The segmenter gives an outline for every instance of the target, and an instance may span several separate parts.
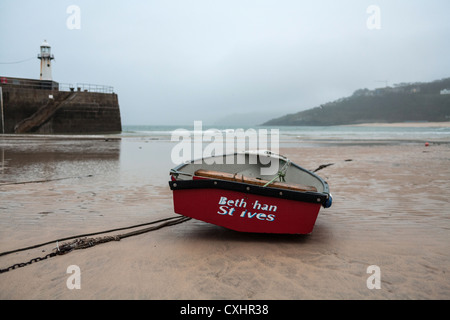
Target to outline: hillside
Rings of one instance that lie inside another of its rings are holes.
[[[426,83],[403,83],[388,87],[373,90],[363,89],[356,90],[352,96],[336,100],[311,109],[273,119],[263,124],[264,125],[309,126],[341,125],[367,123],[381,123],[429,121],[427,122],[450,121],[450,78]]]

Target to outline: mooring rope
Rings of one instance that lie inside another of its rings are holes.
[[[291,165],[291,161],[289,160],[287,160],[283,166],[278,172],[274,178],[270,181],[266,183],[263,187],[266,187],[271,184],[277,179],[279,179],[280,182],[284,182],[287,170],[290,166]]]
[[[52,257],[65,254],[74,250],[88,248],[102,243],[106,243],[112,241],[119,241],[122,239],[160,229],[164,227],[171,226],[185,222],[191,219],[190,217],[181,216],[177,217],[172,217],[151,222],[132,226],[114,229],[92,233],[63,238],[27,247],[1,253],[0,256],[8,255],[9,254],[32,249],[46,245],[56,243],[56,247],[53,252],[45,256],[32,259],[30,261],[22,263],[18,263],[4,269],[0,269],[0,273],[2,273],[22,267]],[[161,223],[158,225],[117,235],[92,238],[87,238],[90,236],[108,233],[121,230],[131,229],[143,226]],[[59,245],[59,242],[70,240],[75,239],[73,241]]]

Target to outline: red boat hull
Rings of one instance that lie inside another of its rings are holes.
[[[176,189],[176,181],[172,188],[175,213],[241,232],[264,233],[303,234],[312,233],[321,205],[320,203],[307,202],[238,191],[214,188],[184,188]]]

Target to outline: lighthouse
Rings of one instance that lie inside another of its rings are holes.
[[[38,59],[42,60],[41,61],[40,68],[40,80],[52,80],[51,62],[54,58],[54,57],[51,53],[51,48],[47,41],[45,39],[44,41],[40,47],[40,54],[38,54]]]

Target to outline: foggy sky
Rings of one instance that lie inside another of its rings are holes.
[[[333,100],[350,95],[359,88],[373,89],[402,82],[423,82],[450,77],[450,0],[387,0],[381,1],[349,0],[345,1],[255,0],[200,0],[128,1],[0,0],[0,75],[38,79],[40,62],[37,58],[40,44],[46,39],[51,46],[55,59],[52,64],[53,80],[62,83],[89,83],[113,86],[119,98],[123,124],[191,124],[196,120],[212,123],[226,116],[239,114],[251,121],[250,113],[265,114],[269,118],[308,109]],[[80,29],[69,29],[66,24],[71,15],[65,11],[71,4],[80,7]],[[369,29],[366,24],[371,15],[366,9],[375,4],[380,10],[380,29]],[[34,58],[22,63],[4,64]]]

